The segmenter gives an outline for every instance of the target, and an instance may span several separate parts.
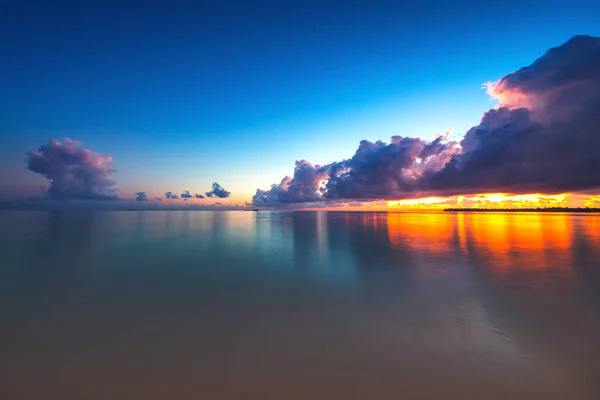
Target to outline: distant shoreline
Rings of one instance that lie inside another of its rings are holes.
[[[489,209],[467,208],[449,208],[442,210],[445,212],[518,212],[555,213],[600,213],[600,208],[581,208],[559,207],[553,207],[551,208],[493,208]]]

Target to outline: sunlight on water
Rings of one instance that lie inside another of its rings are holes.
[[[0,398],[13,399],[327,399],[469,398],[486,399],[587,399],[600,397],[600,343],[600,215],[469,213],[218,212],[155,211],[151,212],[0,212],[0,316],[3,324],[0,334]]]

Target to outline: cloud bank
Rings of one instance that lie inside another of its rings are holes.
[[[459,143],[450,141],[443,135],[430,142],[419,138],[395,136],[387,143],[362,140],[352,158],[323,166],[314,166],[306,160],[296,162],[294,177],[287,177],[267,190],[258,190],[252,200],[255,206],[323,201],[395,199],[493,192],[520,193],[559,193],[600,189],[600,64],[600,38],[578,35],[562,45],[550,50],[532,64],[507,75],[495,82],[487,85],[488,92],[499,101],[499,106],[485,113],[479,124],[470,129]]]
[[[186,200],[196,198],[196,199],[215,198],[227,198],[231,196],[231,193],[223,188],[221,185],[216,182],[212,184],[213,191],[207,192],[203,195],[198,193],[193,194],[188,190],[183,191],[180,195],[178,195],[172,192],[165,192],[165,198],[174,200],[181,199]]]
[[[81,143],[65,138],[62,142],[57,140],[50,140],[48,144],[42,146],[37,150],[32,150],[27,153],[27,166],[29,170],[41,174],[52,182],[46,193],[50,198],[59,199],[116,199],[114,186],[115,182],[111,178],[111,174],[116,171],[112,168],[112,157],[101,155],[84,148],[80,148]]]

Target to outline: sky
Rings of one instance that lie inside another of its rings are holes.
[[[502,1],[405,2],[399,1],[271,1],[267,0],[145,1],[45,1],[3,0],[0,5],[0,199],[18,199],[33,196],[75,197],[115,195],[124,200],[143,197],[169,202],[165,194],[206,196],[193,202],[243,204],[257,199],[257,189],[266,190],[294,172],[295,160],[307,160],[314,165],[329,165],[353,158],[361,140],[390,142],[392,136],[416,137],[429,142],[450,129],[446,141],[460,141],[471,128],[482,123],[482,115],[500,104],[512,107],[499,91],[490,95],[481,86],[531,64],[549,50],[580,34],[600,37],[600,5],[592,1]],[[75,147],[110,157],[111,164],[93,184],[101,187],[69,186],[73,181],[57,182],[55,168],[36,161],[33,169],[30,151],[41,154],[55,146],[79,160],[89,160],[89,153],[76,153]],[[347,195],[354,201],[405,197],[397,192],[358,191],[338,184],[329,196],[338,200]],[[407,197],[463,194],[455,192],[436,177],[426,191],[412,191]],[[491,192],[473,179],[474,191]],[[55,173],[52,185],[46,177],[50,169]],[[445,173],[445,182],[461,180]],[[498,193],[509,189],[498,180]],[[219,188],[231,194],[221,199]],[[105,178],[111,181],[108,193]],[[310,195],[299,200],[314,200]]]

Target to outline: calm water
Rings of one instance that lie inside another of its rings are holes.
[[[149,212],[0,212],[0,398],[8,400],[233,399],[537,399],[600,399],[600,215],[522,214],[392,214],[304,212]]]

